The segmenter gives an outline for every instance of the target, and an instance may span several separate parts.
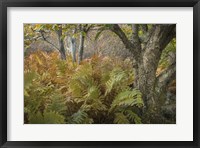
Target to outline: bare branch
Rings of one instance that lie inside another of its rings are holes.
[[[119,26],[118,24],[114,24],[110,29],[112,31],[117,35],[119,36],[119,37],[122,41],[127,49],[132,49],[134,45],[131,43],[125,34]]]
[[[114,24],[114,25],[111,26],[113,27],[108,28],[112,31],[121,39],[127,49],[130,49],[128,50],[132,53],[133,57],[136,61],[137,62],[139,62],[141,59],[141,45],[139,40],[138,33],[134,34],[133,37],[136,40],[133,42],[131,42],[127,37],[120,27],[119,26],[118,24]],[[138,27],[136,24],[136,27],[133,27],[133,30],[136,30],[133,32],[138,32]]]
[[[83,32],[84,31],[87,33],[93,26],[91,23],[90,25],[84,26],[83,30],[84,28]]]
[[[144,48],[144,55],[145,59],[142,61],[144,61],[144,65],[149,71],[150,69],[148,68],[149,64],[154,64],[154,70],[156,70],[162,52],[171,40],[174,38],[175,34],[174,29],[175,31],[176,25],[155,25],[152,30],[153,30],[149,37],[149,38]]]
[[[176,25],[174,24],[170,25],[172,24],[168,25],[155,25],[155,29],[152,36],[151,37],[150,42],[153,41],[157,40],[157,42],[159,42],[160,47],[159,47],[161,51],[165,49],[165,48],[168,44],[176,35]]]
[[[165,37],[166,35],[165,40],[161,40],[161,43],[159,43],[163,46],[161,46],[161,50],[164,50],[165,48],[172,39],[176,37],[176,25],[175,24],[173,25],[169,25],[165,26],[163,30],[164,30],[165,33],[166,31]]]
[[[49,41],[47,39],[45,36],[43,31],[39,31],[41,35],[42,39],[51,45],[58,50],[60,49],[55,45]]]

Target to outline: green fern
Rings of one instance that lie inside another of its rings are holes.
[[[80,78],[87,79],[88,76],[89,78],[92,74],[92,70],[93,72],[92,66],[89,64],[84,64],[86,65],[81,65],[76,69],[76,73],[74,73],[73,78],[74,79],[79,79]]]
[[[126,116],[122,113],[115,113],[115,116],[114,123],[119,124],[129,124],[130,123]]]
[[[61,114],[65,114],[64,113],[67,109],[66,101],[62,94],[60,93],[55,93],[51,95],[49,101],[48,100],[46,110],[49,111],[53,111],[57,112]]]
[[[89,87],[87,91],[87,93],[84,97],[89,101],[90,100],[95,100],[99,98],[101,94],[100,95],[100,91],[98,87],[94,85],[94,86]]]
[[[68,122],[72,124],[88,124],[93,123],[93,119],[89,118],[87,113],[83,111],[79,110],[79,111],[73,114],[70,118]]]
[[[122,106],[134,106],[134,105],[139,107],[143,106],[143,104],[142,95],[140,91],[136,89],[132,89],[134,90],[128,90],[120,92],[115,98],[111,105],[110,111],[111,111],[117,107]]]
[[[141,122],[142,124],[141,119],[137,114],[130,110],[126,110],[125,113],[127,114],[126,117],[128,117],[129,120],[137,124],[141,124]]]
[[[33,57],[27,61],[33,60],[32,67],[30,63],[26,65],[31,68],[24,71],[25,77],[24,98],[24,111],[28,118],[28,123],[36,124],[40,123],[44,124],[57,123],[82,124],[99,123],[115,123],[119,124],[132,123],[141,123],[141,118],[135,113],[133,108],[143,106],[142,95],[140,91],[135,89],[133,90],[128,86],[133,83],[134,77],[131,65],[119,60],[113,60],[107,57],[103,58],[96,56],[87,61],[83,61],[80,65],[73,64],[72,61],[59,61],[59,59],[47,61],[39,55],[38,56],[40,60],[39,63],[45,63],[45,65],[41,64],[37,65]],[[31,72],[33,67],[36,72]],[[48,58],[52,59],[49,55]]]
[[[90,110],[94,111],[97,115],[97,112],[102,110],[106,110],[106,106],[103,104],[102,99],[101,93],[98,87],[94,85],[94,86],[89,87],[85,96],[83,96],[84,100],[85,100],[83,105],[84,106],[80,108],[86,109],[90,108]]]
[[[35,72],[29,71],[25,73],[24,76],[24,86],[25,88],[29,87],[32,83],[33,80],[37,77],[37,73]]]
[[[39,112],[35,113],[37,114],[31,114],[33,115],[29,116],[29,122],[32,124],[61,124],[65,123],[64,120],[64,116],[60,115],[59,113],[55,112],[52,111],[48,112],[45,111],[43,114],[43,115]]]
[[[110,93],[114,87],[118,87],[120,86],[116,86],[123,82],[126,78],[127,76],[125,72],[123,70],[119,69],[113,69],[110,74],[110,78],[106,83],[106,94]]]

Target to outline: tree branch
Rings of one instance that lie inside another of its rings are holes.
[[[39,31],[41,35],[42,39],[51,45],[58,50],[60,49],[55,45],[49,41],[47,39],[45,36],[43,31]]]
[[[122,41],[127,49],[132,49],[134,45],[131,43],[125,34],[119,26],[118,24],[114,24],[110,29],[112,31],[117,35],[118,35],[118,36]]]
[[[144,48],[144,58],[143,60],[145,68],[149,71],[151,71],[150,70],[149,66],[154,65],[153,67],[154,67],[153,71],[156,71],[160,58],[162,52],[168,44],[175,36],[176,25],[154,25],[152,29],[152,33],[149,36],[149,38]]]
[[[146,32],[145,38],[144,36],[144,41],[143,41],[145,45],[146,47],[146,45],[150,39],[152,34],[153,34],[153,33],[155,29],[155,25],[151,25],[153,26]]]
[[[147,24],[141,24],[140,27],[141,25],[141,30],[144,31],[142,32],[146,34],[148,32],[148,28]]]
[[[133,57],[136,61],[137,62],[141,59],[140,57],[140,53],[141,49],[140,51],[141,48],[138,48],[138,45],[136,45],[130,41],[122,30],[119,26],[118,24],[114,24],[114,26],[113,24],[111,28],[110,26],[110,30],[114,32],[122,41],[126,48],[129,49],[130,52],[132,53]],[[136,40],[135,42],[137,42]]]
[[[91,24],[83,27],[83,31],[87,32],[86,33],[94,26]]]
[[[133,36],[133,43],[136,49],[137,48],[139,50],[141,50],[141,42],[138,35],[139,27],[139,25],[137,24],[132,24],[132,29],[133,33],[132,38]]]
[[[175,37],[176,37],[176,25],[174,24],[172,25],[159,25],[160,28],[158,29],[162,30],[162,32],[164,33],[160,34],[159,41],[160,39],[160,46],[161,44],[160,49],[161,51],[165,49],[165,48],[171,40]]]

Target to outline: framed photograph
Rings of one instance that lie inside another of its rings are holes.
[[[1,106],[0,115],[0,144],[1,148],[19,147],[116,147],[200,147],[199,124],[199,73],[199,65],[200,5],[199,0],[160,0],[115,0],[102,1],[82,0],[30,0],[26,1],[20,0],[3,0],[0,4],[1,33],[0,44],[0,71],[1,77],[0,102]]]

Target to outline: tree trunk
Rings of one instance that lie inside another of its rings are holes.
[[[131,42],[127,37],[125,34],[117,24],[116,24],[112,26],[111,30],[121,39],[125,46],[132,54],[135,61],[134,68],[135,78],[134,83],[134,87],[138,88],[142,93],[144,102],[147,109],[148,108],[154,107],[154,106],[156,102],[155,92],[156,80],[156,72],[161,55],[161,54],[164,49],[173,38],[175,37],[176,33],[176,25],[152,25],[152,27],[148,32],[148,29],[145,25],[145,30],[144,32],[146,33],[145,42],[142,43],[140,38],[138,34],[139,25],[135,24],[132,25],[133,37],[132,36],[133,41]],[[141,44],[145,45],[142,49]]]
[[[60,40],[60,48],[59,53],[60,51],[60,57],[62,60],[66,60],[66,56],[65,51],[64,44],[63,40]]]
[[[80,63],[83,59],[84,46],[84,42],[85,38],[82,32],[81,32],[80,35],[80,40],[79,47],[79,51],[78,64],[80,64]],[[84,31],[83,30],[82,26],[80,26],[81,31]]]
[[[72,57],[72,61],[75,62],[76,62],[76,47],[75,38],[71,37],[71,47]]]
[[[148,30],[147,26],[142,25],[144,34],[144,39],[142,40],[139,36],[139,25],[135,24],[132,25],[132,41],[128,39],[125,34],[119,26],[120,25],[114,24],[110,29],[117,35],[118,35],[121,40],[124,44],[127,49],[131,52],[134,60],[134,67],[133,65],[135,79],[133,83],[135,88],[137,88],[141,91],[143,99],[145,106],[143,111],[145,111],[143,116],[146,123],[159,123],[158,119],[162,113],[156,109],[160,106],[160,98],[158,97],[157,88],[158,86],[162,87],[166,85],[175,74],[175,66],[172,66],[171,70],[165,73],[157,81],[156,73],[159,61],[161,57],[162,52],[171,40],[175,37],[176,33],[176,25],[154,25]],[[167,79],[162,77],[167,75]],[[158,82],[162,82],[161,84],[157,84]]]
[[[174,36],[173,32],[174,30],[174,25],[156,25],[155,29],[146,45],[144,49],[144,51],[141,55],[142,60],[137,60],[138,67],[136,70],[136,77],[138,77],[137,82],[137,88],[141,91],[143,95],[143,99],[147,108],[151,108],[155,106],[155,104],[157,101],[155,88],[156,86],[156,72],[161,55],[161,54],[163,50],[172,39]]]
[[[64,40],[62,36],[62,24],[61,26],[60,24],[59,29],[57,32],[59,41],[59,47],[60,57],[62,60],[66,60],[66,57],[64,45],[64,41],[62,40]]]

